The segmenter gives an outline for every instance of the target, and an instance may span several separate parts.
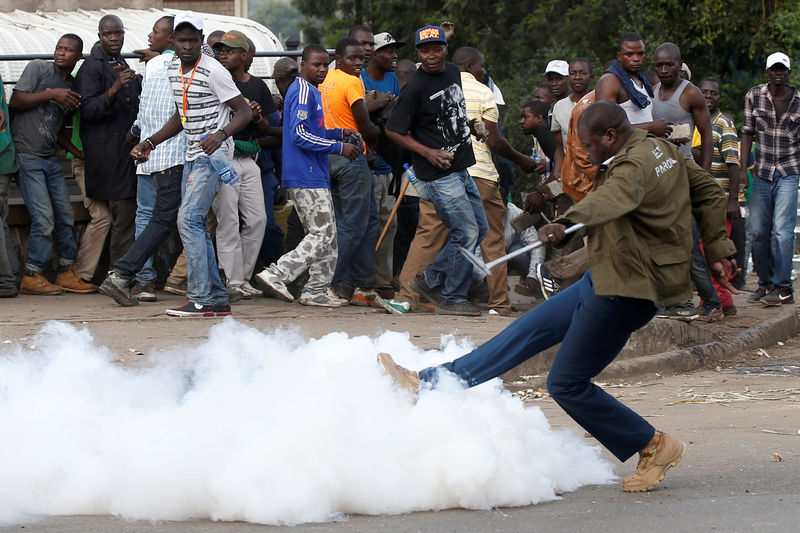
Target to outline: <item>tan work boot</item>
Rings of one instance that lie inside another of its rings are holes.
[[[378,353],[377,358],[378,362],[382,365],[386,374],[391,377],[397,386],[402,389],[410,392],[415,399],[418,394],[420,386],[420,379],[417,372],[407,369],[397,364],[388,353]]]
[[[76,293],[83,293],[85,294],[97,292],[97,287],[91,284],[87,283],[80,279],[73,265],[68,265],[65,270],[57,273],[54,284],[69,292]]]
[[[21,282],[20,289],[20,293],[34,295],[56,295],[64,293],[64,289],[56,285],[52,284],[40,273],[33,273],[30,275],[24,275]]]
[[[656,431],[655,435],[648,445],[639,452],[640,457],[635,474],[623,480],[623,491],[628,492],[647,492],[656,486],[664,479],[666,471],[677,464],[682,458],[686,451],[686,444],[660,431]]]

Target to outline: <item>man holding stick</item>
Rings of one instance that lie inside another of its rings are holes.
[[[599,101],[588,108],[580,118],[578,134],[593,164],[599,165],[594,192],[538,232],[542,241],[551,245],[564,239],[566,226],[581,222],[587,226],[590,262],[593,268],[578,282],[533,309],[487,343],[455,361],[415,373],[396,365],[387,353],[377,356],[387,373],[403,387],[418,392],[421,381],[434,388],[442,372],[452,372],[472,387],[502,374],[541,351],[561,343],[547,380],[548,391],[562,408],[622,462],[638,451],[641,456],[635,474],[622,482],[624,492],[648,492],[662,481],[667,470],[681,461],[687,445],[651,426],[647,421],[590,381],[614,359],[633,332],[651,320],[659,307],[677,302],[691,294],[689,271],[692,244],[691,215],[698,219],[710,268],[721,283],[735,291],[728,281],[736,274],[735,262],[724,259],[736,252],[732,242],[727,239],[724,222],[726,199],[720,186],[694,162],[686,160],[673,144],[632,127],[623,109],[614,103]]]

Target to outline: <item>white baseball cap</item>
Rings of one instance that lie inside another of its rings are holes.
[[[783,65],[788,69],[790,69],[790,61],[789,57],[785,54],[780,52],[775,52],[768,56],[766,64],[766,68],[768,69],[777,64]]]
[[[201,17],[196,13],[192,11],[185,11],[175,16],[174,21],[173,29],[177,28],[181,24],[187,23],[194,27],[195,29],[203,31],[203,22]]]
[[[569,76],[569,65],[566,61],[562,60],[553,60],[548,63],[545,72],[545,74],[552,72],[556,73],[562,76]]]

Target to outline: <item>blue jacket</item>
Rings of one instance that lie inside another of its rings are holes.
[[[342,154],[343,144],[337,140],[342,138],[342,129],[326,129],[319,90],[299,76],[290,86],[284,98],[284,108],[281,187],[315,188],[330,188],[330,179],[328,154]]]

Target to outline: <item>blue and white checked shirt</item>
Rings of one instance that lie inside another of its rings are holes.
[[[167,50],[159,56],[154,58],[147,62],[138,115],[134,124],[141,128],[140,140],[143,140],[151,136],[164,126],[176,111],[176,107],[170,83],[166,74],[168,65],[173,61],[179,61],[172,50]],[[185,135],[182,130],[179,134],[160,144],[151,152],[148,160],[138,165],[136,170],[137,174],[150,174],[163,171],[175,166],[184,164],[186,155],[186,142]]]

